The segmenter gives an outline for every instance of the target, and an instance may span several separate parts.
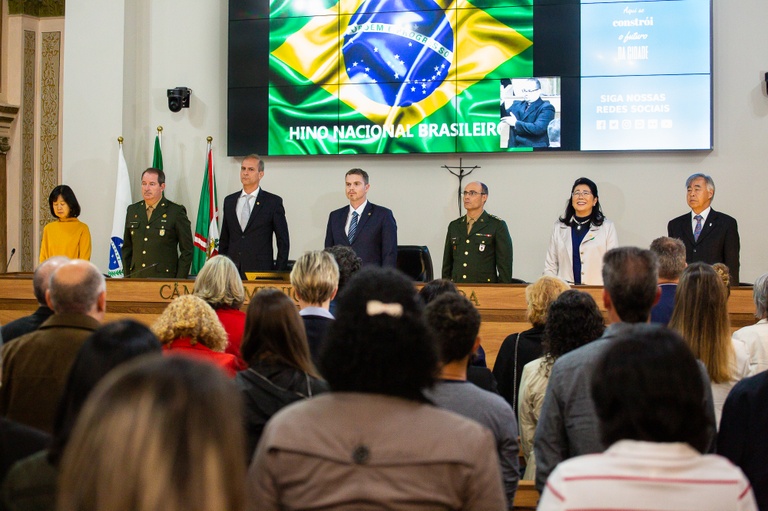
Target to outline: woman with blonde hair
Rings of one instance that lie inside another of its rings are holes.
[[[212,308],[199,297],[192,295],[182,295],[173,300],[151,328],[160,341],[165,352],[171,354],[180,354],[207,361],[220,367],[229,375],[233,377],[237,371],[237,359],[229,353],[224,353],[227,343],[226,333]]]
[[[247,365],[243,359],[240,350],[245,324],[245,313],[240,309],[245,301],[245,290],[238,270],[234,263],[227,256],[217,255],[208,260],[198,274],[195,281],[193,294],[201,298],[213,308],[227,335],[228,343],[225,352],[234,355],[238,360],[238,370],[246,369]]]
[[[57,507],[59,511],[207,511],[215,510],[243,511],[245,507],[245,464],[242,452],[243,435],[240,421],[240,401],[232,385],[217,369],[179,357],[142,357],[115,370],[99,384],[88,399],[76,423],[62,460]]]
[[[523,367],[529,362],[543,356],[542,341],[549,305],[562,293],[571,288],[566,282],[556,277],[550,276],[542,276],[534,283],[527,286],[525,292],[527,307],[526,317],[533,327],[520,333],[510,334],[503,342],[499,350],[493,370],[493,374],[497,382],[499,394],[504,397],[517,414],[519,409],[517,402]]]
[[[669,324],[670,328],[681,334],[697,359],[701,360],[707,369],[712,388],[716,419],[718,426],[725,400],[732,387],[743,378],[749,375],[749,357],[742,343],[732,343],[730,324],[727,307],[727,299],[728,291],[723,281],[713,267],[705,263],[697,262],[690,265],[685,269],[680,279],[676,293],[675,304]]]

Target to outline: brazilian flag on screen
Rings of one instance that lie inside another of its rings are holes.
[[[500,78],[532,77],[533,0],[393,0],[272,0],[270,12],[270,41],[269,154],[365,154],[431,152],[480,152],[500,150],[496,129],[499,120]]]

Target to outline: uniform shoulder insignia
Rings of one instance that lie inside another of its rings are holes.
[[[490,214],[489,213],[490,218],[501,221],[502,220],[498,217],[494,215]]]

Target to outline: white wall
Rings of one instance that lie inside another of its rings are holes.
[[[475,154],[422,156],[267,158],[263,187],[284,197],[292,240],[291,259],[303,251],[322,247],[328,211],[344,204],[343,175],[352,166],[364,167],[371,175],[370,200],[392,208],[399,223],[399,244],[428,244],[439,275],[446,225],[459,214],[456,205],[457,180],[441,165],[479,165],[470,178],[484,181],[491,191],[486,210],[508,221],[515,248],[514,276],[532,281],[541,273],[552,222],[561,214],[573,180],[583,175],[597,181],[604,211],[617,225],[620,243],[647,246],[654,237],[666,234],[666,221],[685,212],[684,179],[694,172],[711,173],[718,187],[713,206],[738,218],[742,242],[740,280],[749,282],[768,269],[768,238],[762,229],[768,177],[764,169],[768,156],[768,101],[762,81],[768,66],[768,48],[760,39],[768,13],[766,0],[741,0],[737,6],[724,0],[714,0],[714,96],[715,148],[713,152],[512,154],[496,155]],[[156,125],[164,126],[163,146],[168,198],[186,204],[194,226],[204,166],[206,136],[212,135],[220,201],[239,186],[237,161],[226,156],[227,3],[201,0],[136,0],[132,1],[72,0],[67,3],[65,60],[63,177],[84,199],[82,219],[92,227],[95,263],[106,270],[117,150],[116,136],[123,134],[135,199],[139,199],[139,174],[151,161],[151,146]],[[193,89],[191,108],[175,115],[167,109],[166,89],[184,85]]]

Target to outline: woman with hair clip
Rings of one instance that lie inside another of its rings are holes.
[[[293,402],[312,397],[328,390],[328,386],[320,377],[311,359],[303,322],[293,301],[284,293],[276,289],[264,289],[254,295],[248,307],[245,331],[241,348],[243,357],[248,363],[248,369],[237,374],[235,380],[243,396],[247,460],[251,459],[266,423],[277,411]]]
[[[56,484],[61,458],[70,438],[76,420],[88,396],[102,378],[114,368],[138,356],[150,353],[160,356],[161,346],[154,334],[145,326],[133,320],[121,320],[101,327],[93,332],[80,349],[69,373],[58,407],[54,423],[52,442],[50,448],[22,460],[14,465],[3,484],[0,501],[0,509],[10,511],[37,510],[55,510]]]
[[[751,374],[750,370],[749,355],[744,344],[732,340],[730,324],[727,307],[728,288],[713,267],[706,263],[696,262],[688,266],[683,272],[678,284],[675,297],[675,304],[668,327],[681,334],[697,359],[701,360],[707,369],[711,383],[717,425],[719,425],[724,403],[730,391],[737,382]]]
[[[437,348],[423,316],[423,307],[412,282],[403,274],[389,268],[365,267],[353,277],[340,299],[336,320],[330,327],[319,363],[332,391],[288,407],[277,413],[266,426],[249,471],[250,501],[254,510],[301,509],[373,509],[405,510],[472,509],[487,511],[507,509],[493,435],[479,424],[429,404],[422,391],[434,383],[438,364]]]
[[[57,511],[242,511],[245,507],[245,464],[243,456],[243,433],[240,421],[240,401],[232,383],[216,367],[182,357],[142,357],[118,369],[99,384],[87,401],[77,421],[62,460],[57,505]]]
[[[613,223],[604,217],[599,200],[597,185],[590,179],[582,177],[574,182],[564,215],[555,222],[545,261],[544,274],[556,276],[571,284],[602,285],[602,257],[608,250],[618,247],[617,235]]]
[[[44,227],[39,259],[40,263],[53,256],[64,256],[74,259],[90,260],[91,252],[91,239],[88,226],[78,219],[81,209],[73,190],[68,185],[58,185],[51,192],[48,199],[51,214],[58,219],[49,223]]]

